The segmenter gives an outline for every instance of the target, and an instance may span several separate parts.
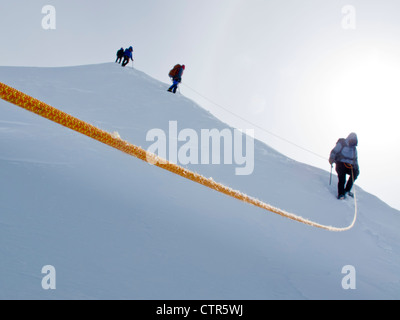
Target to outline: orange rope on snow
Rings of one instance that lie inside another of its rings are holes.
[[[348,227],[340,228],[324,225],[314,222],[291,213],[286,212],[240,192],[232,189],[211,179],[186,169],[178,165],[161,158],[154,154],[123,140],[118,136],[100,129],[68,114],[2,83],[0,83],[0,98],[15,105],[25,109],[68,128],[80,133],[121,151],[187,179],[244,202],[258,207],[292,220],[314,227],[336,232],[346,231],[352,228],[356,222],[357,214],[357,202],[355,208],[355,213],[353,221]]]

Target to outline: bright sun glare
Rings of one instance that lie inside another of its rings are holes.
[[[400,91],[398,87],[400,78],[400,65],[388,51],[368,50],[362,52],[358,50],[352,53],[337,57],[334,61],[330,61],[319,78],[322,82],[318,83],[320,100],[327,106],[331,116],[335,119],[335,127],[345,132],[355,131],[362,135],[372,143],[383,134],[399,135],[397,129],[400,113]]]

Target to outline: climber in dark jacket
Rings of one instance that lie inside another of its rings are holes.
[[[358,139],[356,133],[350,133],[348,137],[345,139],[342,138],[337,141],[335,148],[331,151],[329,161],[330,164],[336,163],[336,171],[338,175],[338,199],[344,199],[346,195],[353,196],[353,194],[351,191],[353,184],[359,175],[360,171],[359,170],[357,149],[356,148],[358,144]],[[346,175],[350,176],[346,185]]]
[[[120,64],[124,55],[124,50],[125,49],[121,48],[117,51],[117,58],[115,62],[119,64]]]

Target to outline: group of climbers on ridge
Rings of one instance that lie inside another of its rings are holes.
[[[167,91],[175,94],[178,88],[179,82],[180,84],[182,80],[182,76],[185,69],[185,65],[178,64],[173,67],[173,68],[169,73],[169,77],[170,77],[173,83],[169,89]],[[130,47],[124,50],[122,47],[117,51],[116,55],[117,57],[115,63],[116,63],[120,64],[122,60],[122,67],[125,67],[129,62],[130,61],[134,61],[133,56],[133,48],[131,45]]]
[[[119,64],[122,62],[122,67],[125,67],[131,60],[134,61],[133,56],[133,48],[131,45],[130,47],[124,50],[122,47],[117,51],[117,58],[115,62]],[[123,61],[121,60],[123,59]]]
[[[353,131],[346,139],[340,138],[335,146],[330,153],[329,162],[332,168],[334,162],[336,165],[336,170],[338,177],[338,193],[337,198],[341,200],[347,196],[354,197],[353,193],[351,192],[354,182],[359,175],[358,155],[357,153],[358,137]],[[182,76],[185,69],[185,65],[177,64],[172,68],[168,74],[172,81],[172,84],[167,91],[175,94],[182,80]],[[133,47],[131,46],[125,50],[121,47],[117,52],[117,56],[116,63],[122,63],[122,67],[125,67],[131,60],[134,61],[133,56]],[[350,176],[346,183],[346,175]]]

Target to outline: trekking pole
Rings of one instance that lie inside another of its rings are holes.
[[[329,185],[331,185],[332,179],[332,174],[333,166],[331,163],[330,177]]]

